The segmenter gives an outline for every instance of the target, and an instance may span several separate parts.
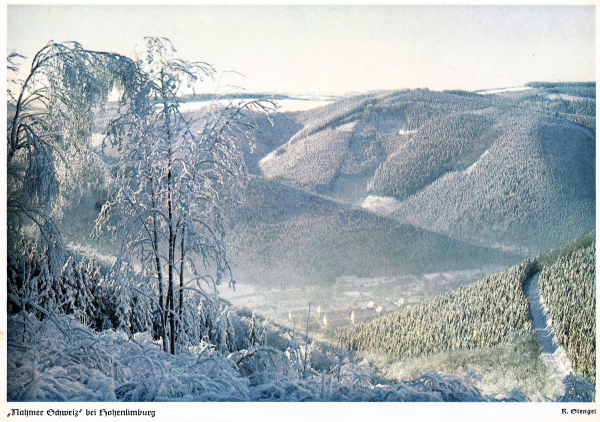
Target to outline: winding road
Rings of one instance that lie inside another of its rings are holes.
[[[562,383],[563,379],[573,371],[571,363],[563,347],[560,345],[552,327],[552,322],[547,312],[540,293],[538,284],[539,278],[539,272],[530,278],[525,284],[524,289],[524,293],[530,304],[530,313],[534,329],[538,337],[541,347],[541,357],[547,366],[552,376]]]

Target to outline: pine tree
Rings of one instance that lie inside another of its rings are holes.
[[[131,317],[132,333],[144,332],[149,330],[152,326],[152,312],[153,306],[147,294],[143,293],[143,291],[147,290],[145,285],[140,283],[136,288],[137,292],[132,295],[132,313]]]
[[[121,279],[119,283],[115,285],[112,300],[114,305],[117,328],[131,335],[133,334],[131,329],[132,323],[132,310],[131,295],[128,284],[126,280]]]
[[[258,346],[261,342],[261,336],[259,331],[258,322],[256,318],[254,311],[251,317],[248,322],[248,326],[247,337],[248,341],[251,346]]]

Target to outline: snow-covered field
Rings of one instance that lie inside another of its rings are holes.
[[[524,87],[515,87],[501,88],[488,90],[480,91],[476,92],[479,94],[485,95],[490,94],[494,94],[506,92],[513,92],[524,91],[534,89],[530,87],[526,87],[522,86]]]
[[[583,99],[587,99],[585,97],[571,96],[573,95],[563,94],[551,94],[547,95],[547,99],[554,100],[558,99],[562,100],[575,101]]]
[[[259,165],[262,165],[272,160],[275,155],[275,151],[272,151],[261,159],[260,161],[259,159]]]
[[[280,112],[290,112],[310,110],[311,109],[328,105],[336,101],[337,100],[280,100],[276,102],[279,107],[278,110]]]
[[[524,291],[527,297],[530,302],[533,327],[539,338],[541,349],[541,357],[548,368],[551,376],[559,383],[568,375],[574,372],[571,361],[568,357],[564,348],[560,345],[553,328],[551,315],[538,287],[539,274],[535,274],[528,282]]]
[[[361,205],[361,207],[367,210],[372,212],[383,216],[387,216],[391,214],[399,208],[401,202],[391,197],[385,197],[369,195],[365,199]]]
[[[478,159],[477,161],[476,161],[472,164],[464,171],[466,175],[467,174],[470,174],[481,160],[486,156],[488,155],[489,151],[490,150],[486,150]]]

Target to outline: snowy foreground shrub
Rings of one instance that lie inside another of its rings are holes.
[[[55,316],[42,322],[31,319],[22,313],[9,318],[8,371],[8,399],[14,401],[147,401],[179,399],[184,400],[249,400],[246,380],[239,376],[230,360],[209,355],[210,349],[207,344],[195,355],[188,354],[172,355],[163,352],[159,345],[154,344],[149,334],[136,335],[134,340],[130,341],[124,332],[111,330],[97,333],[79,324],[75,319],[65,316]]]
[[[41,320],[54,313],[73,315],[85,325],[98,331],[118,328],[130,335],[151,330],[154,338],[161,338],[161,314],[154,298],[156,294],[148,280],[134,273],[130,264],[117,261],[111,266],[98,262],[68,248],[63,256],[52,255],[48,247],[41,246],[39,242],[22,239],[17,250],[12,250],[8,255],[7,298],[7,311],[10,316],[24,311]],[[191,289],[179,296],[186,304],[178,316],[177,348],[182,349],[197,345],[205,338],[221,352],[238,350],[247,346],[242,334],[248,329],[229,308],[219,301],[202,295]]]
[[[7,371],[9,401],[496,401],[483,395],[476,386],[456,376],[428,372],[410,381],[388,383],[377,378],[373,367],[366,362],[356,363],[346,357],[336,366],[320,373],[309,366],[303,366],[301,349],[281,351],[271,347],[260,346],[221,356],[212,345],[203,342],[194,353],[168,354],[161,350],[161,345],[153,342],[149,334],[138,334],[131,340],[123,332],[111,330],[99,333],[81,325],[75,318],[67,316],[52,316],[41,322],[24,312],[8,318],[8,348]],[[556,399],[565,401],[593,400],[593,390],[585,380],[573,377],[568,384],[567,396]],[[504,401],[526,401],[528,397],[516,390]]]

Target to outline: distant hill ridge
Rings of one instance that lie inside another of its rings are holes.
[[[483,95],[460,91],[437,92],[420,89],[359,95],[327,106],[289,115],[301,128],[289,140],[260,159],[257,164],[263,176],[306,191],[321,194],[342,202],[358,205],[370,195],[393,197],[401,202],[393,218],[452,237],[495,247],[503,245],[514,249],[541,250],[557,244],[595,227],[595,99],[595,84],[565,84],[531,83],[528,90]]]

